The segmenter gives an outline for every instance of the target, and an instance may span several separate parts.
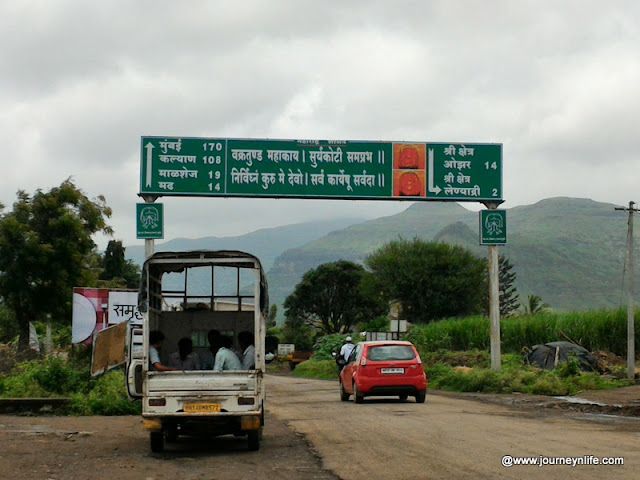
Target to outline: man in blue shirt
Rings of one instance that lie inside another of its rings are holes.
[[[155,330],[150,332],[149,337],[149,366],[151,371],[174,371],[177,369],[170,367],[166,366],[161,363],[160,357],[159,353],[162,348],[164,340],[164,334],[160,331]]]

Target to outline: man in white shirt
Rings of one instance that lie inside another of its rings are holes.
[[[215,358],[215,364],[213,370],[218,372],[228,370],[242,370],[242,364],[233,350],[231,350],[232,342],[231,338],[223,334],[219,339],[221,346],[217,352]]]
[[[345,342],[342,346],[340,352],[340,354],[346,363],[353,350],[355,346],[352,342],[352,338],[351,336],[347,336],[345,340]]]
[[[243,331],[238,334],[238,341],[243,352],[242,363],[242,370],[251,370],[255,369],[255,343],[254,336],[251,332],[247,331]]]

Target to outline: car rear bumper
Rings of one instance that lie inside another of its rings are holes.
[[[426,375],[418,376],[395,376],[386,378],[384,377],[371,377],[361,376],[357,378],[356,382],[360,393],[364,395],[378,395],[382,396],[387,395],[414,395],[420,391],[426,391],[427,387]]]

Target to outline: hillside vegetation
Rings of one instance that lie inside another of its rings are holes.
[[[511,261],[517,274],[516,285],[522,299],[531,294],[538,295],[556,311],[578,311],[603,308],[617,308],[624,304],[623,275],[627,232],[625,215],[614,210],[614,205],[596,202],[588,199],[552,198],[527,206],[507,209],[508,245],[500,248],[500,253]],[[487,257],[487,248],[478,246],[478,213],[469,211],[457,204],[435,203],[416,203],[402,213],[350,226],[296,248],[285,251],[277,258],[268,274],[272,302],[281,304],[305,272],[321,264],[341,259],[362,262],[366,256],[392,239],[418,237],[428,241],[433,240],[464,246],[480,256]]]

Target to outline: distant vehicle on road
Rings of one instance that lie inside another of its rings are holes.
[[[417,403],[424,403],[426,398],[427,381],[422,362],[417,351],[412,343],[407,341],[370,341],[357,343],[340,375],[340,399],[347,402],[352,394],[356,403],[362,403],[365,396],[399,396],[401,400],[405,400],[410,396],[414,396]]]

